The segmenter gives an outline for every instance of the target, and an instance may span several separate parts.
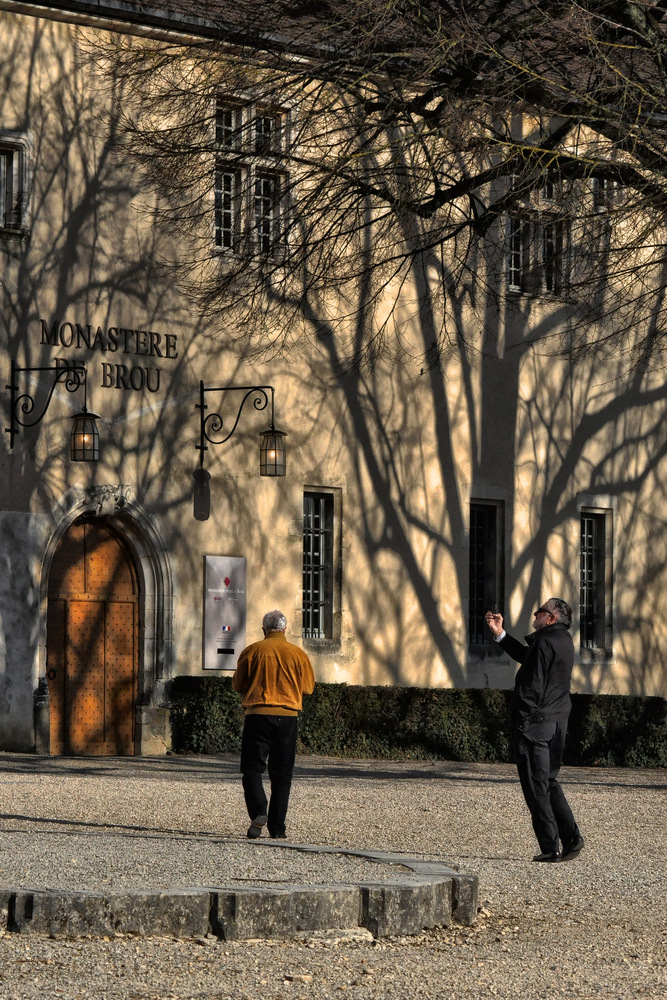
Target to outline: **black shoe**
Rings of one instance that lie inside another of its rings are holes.
[[[269,836],[273,839],[287,839],[287,836],[285,832],[273,832],[269,831]]]
[[[541,853],[533,857],[532,861],[534,862],[555,863],[562,861],[561,853],[558,851],[550,851]]]
[[[267,823],[268,819],[267,815],[258,815],[252,822],[247,831],[247,838],[252,839],[256,839],[261,837],[262,829]]]
[[[563,845],[561,860],[565,861],[573,859],[581,852],[585,845],[584,839],[578,834],[574,839]]]

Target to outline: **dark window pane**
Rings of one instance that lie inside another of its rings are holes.
[[[497,504],[472,503],[470,509],[469,578],[469,640],[473,645],[490,641],[490,635],[485,623],[485,613],[495,605],[501,611],[503,597],[500,567],[502,546],[499,536],[500,525]]]
[[[605,553],[604,514],[586,514],[581,516],[580,573],[580,642],[582,647],[593,648],[603,648],[605,644],[605,602],[604,557]]]

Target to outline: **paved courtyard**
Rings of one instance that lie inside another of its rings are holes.
[[[664,999],[667,994],[667,772],[612,769],[563,769],[563,780],[588,846],[577,860],[561,865],[531,865],[535,842],[512,766],[422,762],[354,761],[299,757],[287,829],[291,842],[395,853],[439,861],[478,876],[480,910],[474,927],[453,925],[414,936],[374,939],[366,931],[318,932],[297,941],[266,940],[231,942],[209,937],[188,940],[148,937],[65,940],[6,932],[0,939],[0,1000],[34,1000],[52,997],[110,1000],[286,1000],[293,997],[320,1000],[350,996],[398,1000],[487,997],[584,1000]],[[0,888],[215,885],[233,859],[244,858],[245,872],[235,867],[233,877],[257,885],[305,878],[368,878],[362,858],[304,853],[298,869],[262,841],[253,854],[244,836],[246,824],[236,758],[70,759],[0,753]]]

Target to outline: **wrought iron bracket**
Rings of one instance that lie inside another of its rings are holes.
[[[200,432],[199,443],[195,446],[200,452],[200,468],[203,468],[204,458],[204,452],[208,450],[208,445],[222,445],[232,437],[238,426],[246,402],[253,396],[252,405],[255,411],[262,411],[268,408],[270,395],[271,416],[270,429],[274,430],[274,387],[269,385],[208,387],[200,380],[200,402],[194,405],[200,412]],[[208,393],[219,393],[224,394],[232,392],[243,394],[230,430],[219,411],[206,413],[208,407],[205,400]]]
[[[86,410],[85,395],[87,383],[87,371],[85,367],[76,363],[62,362],[50,367],[20,367],[12,359],[11,366],[11,383],[5,387],[10,391],[10,426],[4,430],[10,435],[9,448],[13,449],[14,441],[20,427],[34,427],[45,417],[57,384],[63,384],[68,392],[74,392],[84,386],[84,411]],[[24,372],[35,373],[49,373],[51,381],[46,400],[38,410],[35,395],[29,392],[20,392],[19,375]]]

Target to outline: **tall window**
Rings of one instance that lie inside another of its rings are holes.
[[[485,612],[495,607],[502,612],[504,600],[504,511],[502,502],[473,501],[470,505],[469,589],[469,642],[474,645],[488,642],[491,638],[485,623]]]
[[[0,133],[0,232],[4,231],[8,233],[20,231],[26,226],[28,202],[27,183],[27,143],[20,138]]]
[[[273,114],[258,113],[255,118],[254,123],[254,144],[255,152],[259,154],[264,154],[280,152],[282,145],[281,138],[282,126],[281,115]]]
[[[566,259],[565,226],[562,221],[553,221],[547,223],[543,223],[541,227],[542,245],[542,286],[545,291],[555,294],[560,294],[563,289],[564,283]]]
[[[528,233],[527,224],[522,217],[510,217],[508,227],[508,260],[507,264],[508,288],[512,291],[519,292],[523,290],[525,275],[524,246],[528,247]]]
[[[237,104],[221,99],[216,104],[216,141],[219,152],[214,181],[215,209],[214,236],[215,246],[223,250],[238,251],[242,244],[248,249],[253,248],[261,254],[271,254],[280,244],[284,231],[287,176],[281,168],[281,158],[286,148],[287,130],[287,116],[284,111],[260,109],[251,104]]]
[[[333,638],[334,566],[334,496],[329,493],[305,492],[303,512],[303,637],[308,638]]]
[[[236,150],[241,148],[241,132],[242,116],[240,107],[224,103],[219,101],[216,106],[216,141],[219,147],[228,150]]]
[[[609,571],[610,563],[609,557],[611,536],[611,512],[586,512],[581,513],[580,572],[580,643],[583,648],[611,648],[611,575]]]
[[[215,182],[215,242],[218,247],[233,250],[237,245],[240,233],[239,201],[240,197],[240,176],[238,171],[231,169],[216,171]]]
[[[254,206],[254,226],[258,250],[262,253],[267,255],[276,245],[279,239],[280,205],[280,180],[277,175],[269,173],[257,173],[255,181]]]

